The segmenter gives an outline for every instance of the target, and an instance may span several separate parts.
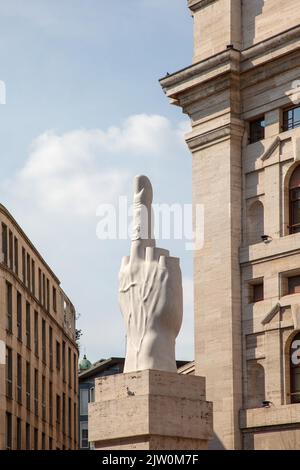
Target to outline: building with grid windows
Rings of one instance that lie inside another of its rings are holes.
[[[0,205],[0,372],[0,449],[77,449],[78,383],[78,375],[77,371],[78,357],[75,326],[75,308],[61,288],[58,279],[6,208]]]

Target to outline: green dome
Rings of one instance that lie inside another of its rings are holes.
[[[89,369],[90,367],[91,369],[92,363],[87,359],[86,355],[84,355],[82,360],[80,361],[79,366],[80,371],[84,371]]]

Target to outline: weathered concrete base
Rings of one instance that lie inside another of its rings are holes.
[[[212,437],[212,403],[206,401],[205,390],[205,378],[152,370],[147,370],[134,373],[120,374],[97,379],[95,386],[95,402],[89,405],[89,440],[93,442],[96,450],[205,450],[208,446],[208,442]]]

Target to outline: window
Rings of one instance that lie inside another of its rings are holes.
[[[46,418],[46,380],[44,375],[42,378],[42,418],[45,422]]]
[[[29,349],[31,346],[31,318],[30,305],[27,301],[26,304],[26,345]]]
[[[20,293],[18,291],[17,294],[17,337],[21,342],[22,340],[22,298]]]
[[[291,234],[300,232],[300,164],[294,171],[290,179],[289,188],[289,199],[290,217],[290,221],[289,228]]]
[[[38,450],[38,429],[36,428],[34,428],[34,450]]]
[[[60,410],[61,404],[60,396],[56,394],[56,423],[59,424],[60,424],[61,409]]]
[[[72,411],[71,398],[69,398],[68,401],[68,435],[71,439],[72,431]]]
[[[300,403],[300,332],[294,338],[291,344],[290,353],[290,363],[291,393],[291,403]]]
[[[38,313],[36,310],[34,313],[34,351],[37,356],[38,356],[39,352],[39,344],[38,319]]]
[[[49,279],[47,279],[46,284],[46,299],[47,303],[46,306],[48,312],[50,309],[50,290]]]
[[[63,376],[63,380],[66,381],[66,353],[65,355],[66,345],[64,341],[63,340],[62,347],[62,364]]]
[[[262,116],[250,122],[250,143],[254,143],[264,139],[265,137],[265,120],[264,116]]]
[[[91,387],[90,390],[90,402],[94,402],[95,400],[95,387]]]
[[[16,446],[17,450],[21,450],[22,442],[22,434],[21,423],[21,419],[19,418],[17,418],[17,441]]]
[[[12,349],[7,347],[6,350],[6,394],[8,398],[12,399],[13,397],[13,388],[12,384],[13,370],[13,368]]]
[[[9,232],[9,265],[10,269],[13,269],[14,264],[13,249],[13,235],[10,229]]]
[[[7,450],[11,450],[12,448],[12,417],[11,413],[6,412],[6,448]]]
[[[42,433],[42,450],[45,450],[46,448],[46,438],[45,433]]]
[[[14,241],[14,269],[17,276],[19,273],[19,262],[18,255],[19,257],[18,250],[18,240],[15,236]]]
[[[255,303],[264,300],[264,287],[263,280],[254,280],[249,283],[249,303]]]
[[[42,283],[43,289],[43,303],[42,301],[44,308],[46,305],[46,295],[45,280],[45,274],[42,275],[43,285]]]
[[[31,265],[31,269],[32,283],[31,281],[32,287],[31,285],[32,289],[32,292],[35,297],[35,263],[33,259],[32,260]]]
[[[73,372],[74,388],[74,389],[75,394],[77,390],[77,357],[75,353],[73,353]]]
[[[43,318],[42,320],[42,358],[43,362],[46,362],[46,322]]]
[[[38,375],[38,370],[36,369],[34,369],[34,412],[37,417],[38,415],[38,398],[39,392]]]
[[[7,227],[3,222],[2,224],[2,244],[3,262],[7,265],[8,263],[8,242]]]
[[[53,423],[53,387],[52,382],[49,382],[49,422],[51,426]]]
[[[72,385],[72,376],[71,359],[71,349],[69,346],[68,351],[68,378],[69,386],[71,389]]]
[[[73,430],[74,440],[76,440],[77,432],[77,406],[75,402],[73,405],[73,424],[74,428]]]
[[[80,392],[80,415],[83,416],[88,415],[88,411],[89,395],[89,389],[81,389]]]
[[[63,393],[62,400],[62,431],[65,435],[65,430],[66,414],[66,398],[65,393]]]
[[[80,448],[88,449],[89,448],[88,437],[88,422],[81,422],[80,425]]]
[[[299,127],[300,127],[300,107],[296,106],[286,110],[283,113],[283,130],[286,131]]]
[[[29,289],[30,291],[31,289],[31,277],[30,260],[30,256],[31,255],[27,254],[27,285]]]
[[[26,450],[30,450],[30,424],[28,423],[26,423]]]
[[[12,317],[12,286],[11,284],[7,282],[6,284],[7,290],[7,330],[10,334],[11,333],[13,332]]]
[[[296,276],[290,277],[288,279],[288,294],[295,294],[300,293],[300,275]]]
[[[49,326],[49,360],[50,370],[53,370],[53,331],[51,326]]]
[[[26,255],[25,250],[26,249],[22,248],[22,276],[24,284],[26,284]]]
[[[22,362],[21,355],[17,354],[17,399],[18,403],[22,404]]]
[[[60,347],[60,344],[57,340],[56,342],[56,367],[59,371],[61,366]]]
[[[54,286],[52,291],[53,305],[53,309],[56,314],[57,311],[57,298],[56,289]]]
[[[39,267],[38,272],[38,285],[39,295],[38,293],[39,297],[39,301],[42,302],[42,283],[41,270]]]
[[[53,448],[53,438],[49,437],[49,450],[52,450]]]
[[[27,410],[30,410],[31,408],[31,376],[30,363],[28,362],[26,362],[26,406]]]

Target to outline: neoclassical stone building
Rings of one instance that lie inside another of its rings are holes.
[[[60,286],[60,281],[4,206],[0,205],[0,245],[1,249],[0,268],[0,449],[49,450],[77,448],[78,399],[78,376],[77,372],[78,354],[75,331],[75,308]]]
[[[189,0],[188,4],[194,19],[194,56],[192,65],[161,80],[161,84],[171,103],[179,106],[191,119],[192,129],[186,138],[193,160],[193,203],[204,205],[204,245],[195,252],[194,278],[195,282],[195,373],[207,377],[207,399],[214,402],[214,425],[215,437],[211,447],[230,449],[300,449],[300,368],[299,364],[300,328],[300,9],[299,0]],[[195,231],[202,230],[195,219]]]

